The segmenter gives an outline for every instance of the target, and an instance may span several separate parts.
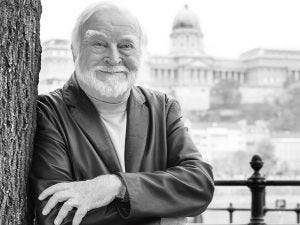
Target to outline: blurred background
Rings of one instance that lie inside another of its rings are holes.
[[[204,159],[213,165],[216,179],[247,179],[252,173],[249,163],[253,154],[259,154],[265,163],[261,173],[268,179],[300,179],[300,31],[299,27],[300,15],[299,11],[300,5],[299,0],[197,0],[163,0],[142,1],[134,0],[112,1],[129,9],[138,17],[148,38],[148,46],[144,54],[145,61],[140,71],[138,85],[162,91],[178,99],[181,104],[185,122],[193,139]],[[42,0],[43,11],[41,20],[42,62],[39,86],[39,93],[46,93],[62,86],[74,70],[70,46],[70,35],[77,16],[86,6],[97,1],[87,0],[54,0],[48,1]],[[211,207],[227,207],[231,201],[235,207],[250,207],[250,196],[248,188],[218,187]],[[268,188],[266,204],[271,207],[281,207],[279,203],[284,203],[285,207],[295,207],[300,201],[299,188],[287,187]],[[295,223],[295,213],[281,212],[267,213],[266,223]],[[204,223],[223,223],[228,221],[228,212],[206,211],[203,216]],[[249,212],[237,212],[234,217],[234,223],[249,223]]]

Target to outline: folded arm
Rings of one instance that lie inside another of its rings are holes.
[[[189,135],[187,130],[184,126],[178,101],[172,100],[169,104],[166,122],[167,123],[168,165],[166,170],[150,172],[126,173],[120,173],[126,185],[129,194],[130,206],[130,211],[126,214],[121,214],[124,218],[141,217],[167,217],[190,216],[195,216],[201,213],[206,209],[212,198],[214,190],[213,177],[210,164],[203,162],[201,155],[193,143]]]
[[[70,155],[67,150],[66,142],[63,139],[62,135],[56,127],[54,122],[49,115],[45,115],[45,111],[49,113],[50,109],[44,110],[39,109],[37,114],[38,118],[38,122],[34,144],[34,152],[31,171],[31,178],[34,195],[36,215],[37,223],[41,225],[60,224],[71,224],[73,222],[78,225],[83,217],[87,224],[93,224],[101,222],[105,223],[119,217],[114,203],[113,202],[120,189],[121,181],[116,175],[105,175],[84,181],[75,181]]]
[[[152,217],[169,217],[192,216],[197,215],[205,210],[212,198],[214,189],[211,169],[210,165],[203,162],[200,154],[194,145],[181,119],[181,114],[179,106],[176,101],[170,101],[167,110],[166,120],[167,126],[167,169],[152,172],[120,173],[118,174],[122,179],[126,187],[129,201],[121,204],[115,204],[114,198],[117,192],[113,192],[112,197],[105,203],[90,208],[86,207],[79,211],[81,218],[87,213],[87,216],[83,219],[83,224],[107,223],[107,221],[111,221],[120,216],[124,219],[128,219]],[[78,210],[69,208],[65,202],[72,198],[65,196],[57,197],[51,205],[51,211],[47,210],[47,215],[43,215],[42,211],[46,205],[48,201],[55,193],[52,193],[38,201],[38,196],[46,189],[58,183],[73,182],[74,178],[71,160],[68,153],[66,144],[62,137],[61,133],[56,129],[54,122],[50,120],[48,115],[44,115],[44,110],[38,111],[38,123],[31,176],[35,190],[36,209],[37,221],[40,224],[52,224],[62,208],[63,210],[62,214],[67,217],[62,221],[58,220],[64,224],[70,224]],[[77,202],[70,202],[76,207]]]

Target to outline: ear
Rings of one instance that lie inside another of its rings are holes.
[[[71,48],[73,60],[74,64],[75,62],[77,57],[77,53],[74,48],[72,44],[71,47]]]

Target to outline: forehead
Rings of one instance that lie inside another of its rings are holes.
[[[102,32],[109,35],[111,34],[124,35],[129,35],[140,36],[140,28],[137,19],[132,16],[128,13],[117,10],[100,10],[102,11],[97,11],[91,15],[87,21],[83,24],[82,29],[83,34],[84,34],[89,30],[93,30]]]

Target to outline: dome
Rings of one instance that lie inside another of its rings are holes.
[[[177,15],[175,17],[172,28],[173,30],[179,28],[189,28],[200,29],[198,18],[196,14],[192,11],[189,9],[188,5],[185,5],[183,9],[179,11]]]

